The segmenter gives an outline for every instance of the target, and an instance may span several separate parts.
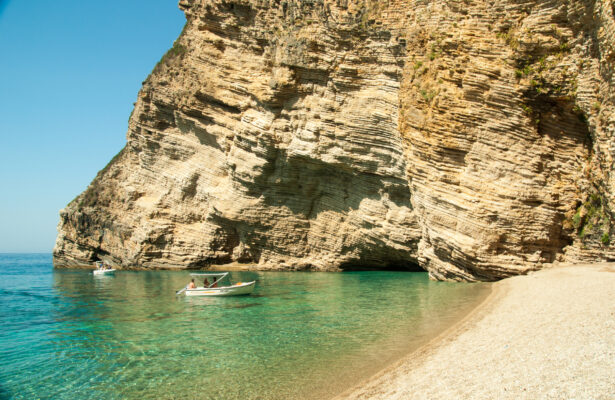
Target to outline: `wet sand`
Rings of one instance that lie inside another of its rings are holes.
[[[577,399],[615,399],[615,263],[559,266],[495,283],[491,295],[466,318],[418,350],[364,382],[344,393],[338,399]]]

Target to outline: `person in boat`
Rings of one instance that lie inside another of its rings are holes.
[[[204,288],[207,288],[209,286],[209,282],[207,278],[205,278],[203,284]]]
[[[192,279],[190,283],[188,285],[188,289],[195,289],[196,287],[195,282],[194,284],[194,279]]]
[[[215,278],[214,276],[213,281],[212,287],[214,288],[218,287],[217,280],[216,276]]]

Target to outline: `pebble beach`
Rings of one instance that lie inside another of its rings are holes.
[[[557,399],[615,399],[615,264],[604,263],[587,265],[565,265],[542,270],[529,275],[510,278],[494,284],[493,291],[483,303],[462,321],[420,349],[366,381],[341,395],[338,399]]]

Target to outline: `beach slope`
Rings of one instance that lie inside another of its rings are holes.
[[[615,264],[599,264],[562,266],[504,280],[495,284],[493,293],[468,317],[423,348],[339,397],[345,399],[435,399],[451,398],[490,399],[545,398],[605,399],[615,397]]]

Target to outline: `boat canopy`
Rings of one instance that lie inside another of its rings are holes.
[[[218,279],[213,279],[211,283],[206,287],[210,289],[213,285],[218,283],[219,282],[229,274],[229,272],[223,272],[221,273],[191,273],[190,275],[193,277],[198,277],[202,278],[211,277],[217,278]]]
[[[221,278],[229,274],[228,272],[224,272],[220,273],[193,273],[189,274],[192,276],[199,277],[206,277],[210,276],[215,277],[221,277]]]
[[[98,260],[100,261],[96,261],[95,264],[98,269],[100,269],[104,267],[108,267],[112,266],[107,262]]]

